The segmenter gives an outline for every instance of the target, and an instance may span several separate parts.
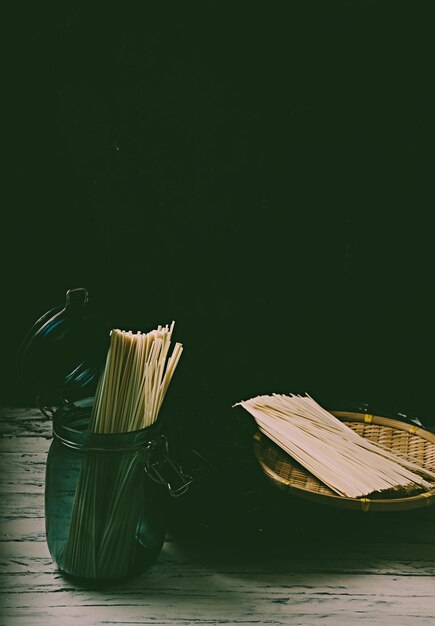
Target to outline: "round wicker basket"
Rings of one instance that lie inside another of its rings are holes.
[[[342,508],[376,512],[387,512],[409,510],[429,506],[435,502],[435,482],[431,491],[407,497],[351,498],[338,495],[299,464],[264,435],[258,432],[254,436],[256,456],[266,476],[278,487],[292,494],[309,500]],[[397,420],[361,413],[337,412],[332,413],[356,432],[369,440],[381,443],[391,449],[406,453],[414,457],[417,464],[425,464],[428,469],[435,471],[435,435],[425,430]]]

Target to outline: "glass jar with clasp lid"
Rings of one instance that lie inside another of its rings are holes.
[[[102,583],[140,574],[156,560],[164,542],[166,527],[165,515],[167,494],[177,497],[186,491],[191,479],[169,455],[167,438],[163,432],[164,419],[142,430],[117,433],[94,433],[89,428],[93,399],[89,395],[107,353],[109,329],[101,315],[90,306],[86,289],[68,291],[65,306],[50,311],[37,321],[25,339],[20,354],[20,372],[22,380],[36,394],[41,412],[53,419],[53,438],[48,455],[46,470],[45,503],[46,536],[50,553],[62,573],[80,580]]]

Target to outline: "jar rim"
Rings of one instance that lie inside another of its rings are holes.
[[[133,451],[144,447],[152,441],[161,429],[161,424],[157,422],[147,427],[138,430],[115,433],[97,433],[90,431],[88,427],[91,415],[91,408],[68,407],[59,409],[53,416],[53,437],[70,448],[95,452],[124,452]]]

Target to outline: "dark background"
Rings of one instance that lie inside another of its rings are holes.
[[[431,2],[311,1],[249,3],[126,3],[104,8],[78,1],[28,7],[11,17],[7,61],[11,82],[4,95],[8,108],[5,120],[7,169],[2,234],[3,404],[27,404],[34,400],[16,377],[15,358],[22,336],[42,313],[63,301],[67,288],[85,286],[95,304],[118,328],[147,330],[175,319],[176,337],[186,348],[171,389],[167,410],[192,424],[232,422],[232,403],[260,393],[306,391],[329,406],[353,399],[418,415],[428,423],[435,423],[433,401],[433,229],[430,215],[433,204],[433,11]]]

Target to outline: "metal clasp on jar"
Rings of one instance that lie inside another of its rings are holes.
[[[166,487],[169,493],[172,497],[178,497],[184,494],[193,480],[192,476],[185,474],[179,464],[173,459],[169,455],[168,441],[165,435],[161,435],[148,443],[146,450],[146,459],[145,470],[149,477],[155,482]]]

